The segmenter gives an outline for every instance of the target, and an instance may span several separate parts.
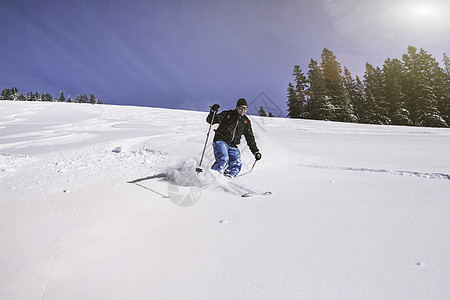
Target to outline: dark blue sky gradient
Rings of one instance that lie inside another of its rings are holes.
[[[300,64],[305,73],[311,57],[319,61],[322,49],[326,47],[334,52],[343,66],[347,66],[352,74],[363,76],[365,62],[381,66],[386,57],[401,58],[408,45],[422,47],[441,61],[443,52],[450,53],[449,22],[438,11],[448,11],[449,5],[442,0],[414,1],[357,1],[353,0],[281,1],[256,0],[246,1],[200,0],[186,1],[108,1],[102,0],[54,1],[46,0],[38,1],[0,0],[1,35],[0,58],[0,88],[17,86],[22,94],[31,91],[48,92],[57,97],[61,90],[73,97],[78,93],[93,93],[108,103],[205,110],[207,106],[217,102],[224,108],[233,106],[238,98],[245,97],[250,101],[262,91],[285,111],[286,90],[294,64]],[[432,3],[437,10],[430,16],[418,14],[410,9],[422,3]]]

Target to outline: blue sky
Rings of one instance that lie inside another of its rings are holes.
[[[386,58],[401,58],[408,45],[424,48],[441,62],[443,52],[450,54],[450,22],[444,12],[450,11],[450,4],[443,0],[381,0],[377,1],[339,0],[295,1],[291,0],[209,1],[204,0],[182,1],[110,1],[0,0],[1,35],[0,58],[0,88],[17,86],[22,94],[31,91],[48,92],[57,97],[61,90],[73,97],[80,92],[93,93],[108,103],[204,110],[213,103],[220,103],[222,108],[233,107],[237,99],[243,97],[251,101],[262,92],[285,112],[286,90],[294,64],[299,64],[305,72],[311,57],[319,61],[322,48],[329,48],[337,55],[339,62],[355,75],[363,76],[365,62],[381,67]]]

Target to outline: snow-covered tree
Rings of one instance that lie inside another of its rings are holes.
[[[356,118],[353,113],[353,109],[343,81],[342,70],[341,66],[333,52],[326,48],[322,51],[321,60],[321,72],[327,95],[332,106],[332,120],[344,122],[356,122]]]
[[[0,100],[11,100],[10,97],[10,90],[6,88],[4,88],[1,93],[0,98]]]
[[[53,102],[53,96],[51,94],[47,93],[42,93],[41,96],[41,101],[49,102]]]
[[[388,115],[388,107],[385,94],[385,88],[382,71],[379,67],[375,67],[368,63],[366,63],[366,68],[364,78],[365,93],[364,110],[361,116],[361,122],[371,124],[389,124],[390,122]]]
[[[437,106],[440,113],[442,117],[445,121],[448,126],[450,126],[450,60],[448,56],[444,52],[444,58],[443,60],[444,64],[444,68],[439,70],[438,71],[436,78],[437,87],[435,92],[437,97]]]
[[[96,99],[94,94],[90,94],[89,103],[94,104],[96,104],[97,103],[97,99]]]
[[[299,66],[294,67],[295,84],[289,83],[287,88],[288,106],[288,117],[299,117],[312,119],[383,124],[447,127],[450,123],[450,59],[444,52],[444,68],[440,67],[436,60],[424,50],[409,46],[406,54],[401,59],[387,59],[382,68],[373,66],[367,62],[363,83],[357,76],[355,80],[347,68],[342,69],[333,52],[325,48],[322,52],[320,66],[315,60],[311,59],[307,78],[303,75]]]
[[[438,100],[435,94],[439,88],[436,80],[440,69],[437,61],[423,49],[418,50],[414,46],[408,46],[408,53],[403,55],[405,79],[403,89],[405,93],[406,103],[411,114],[411,119],[415,125],[424,126],[432,126],[447,127],[447,124],[440,114],[438,107]]]
[[[450,76],[450,59],[447,55],[446,53],[443,53],[444,70],[447,75]]]
[[[361,110],[364,104],[364,88],[358,76],[356,76],[356,79],[353,78],[349,70],[344,66],[344,75],[343,79],[345,89],[350,101],[352,107],[356,122],[360,122]]]
[[[21,98],[17,87],[14,87],[10,89],[5,87],[0,96],[0,100],[10,100],[15,101],[22,100],[24,99],[23,95]]]
[[[384,87],[386,102],[388,106],[388,114],[391,120],[391,123],[395,125],[410,125],[413,123],[409,118],[409,112],[406,107],[404,100],[405,95],[402,90],[401,82],[403,77],[402,71],[403,69],[403,65],[401,61],[397,59],[390,59],[388,58],[383,65]]]
[[[307,79],[303,73],[299,65],[295,65],[293,73],[294,78],[295,86],[291,83],[288,84],[287,95],[288,93],[288,100],[287,104],[288,108],[288,117],[293,118],[304,118],[304,110],[306,99],[305,90],[307,86]]]
[[[327,94],[326,87],[322,75],[320,67],[317,61],[311,59],[309,66],[308,75],[308,82],[309,86],[306,91],[307,99],[305,110],[305,118],[319,120],[332,120],[333,114],[333,107],[330,103],[330,98]]]
[[[66,101],[63,91],[62,92],[61,90],[60,95],[57,100],[59,102],[65,102]]]
[[[297,103],[298,103],[296,92],[294,87],[292,83],[290,82],[288,83],[287,94],[287,110],[288,112],[287,117],[291,118],[295,118],[298,117]]]

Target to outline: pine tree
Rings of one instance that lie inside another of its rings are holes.
[[[444,54],[443,52],[444,71],[449,77],[450,75],[450,59],[445,52]]]
[[[438,101],[435,93],[439,87],[436,84],[436,77],[439,71],[439,65],[435,59],[423,49],[418,50],[414,47],[408,46],[408,54],[404,54],[403,57],[405,72],[405,81],[403,89],[405,92],[407,105],[411,113],[411,118],[414,124],[419,126],[442,127],[447,127],[446,121],[442,118],[438,109]]]
[[[31,92],[27,93],[27,101],[36,101],[36,98],[34,93],[30,91]]]
[[[60,95],[57,100],[59,102],[65,102],[66,101],[63,91],[62,92],[61,90]]]
[[[70,95],[69,95],[67,99],[67,103],[73,103],[74,102]]]
[[[51,94],[47,93],[42,93],[41,96],[41,101],[49,102],[53,102],[53,98]]]
[[[305,90],[307,86],[307,79],[299,65],[295,65],[294,68],[293,76],[296,78],[294,80],[296,84],[295,89],[298,103],[297,104],[297,109],[298,117],[303,118],[305,102],[306,102]]]
[[[287,108],[288,113],[288,115],[287,113],[288,118],[300,118],[302,114],[302,110],[300,106],[300,102],[298,98],[297,92],[295,90],[294,86],[289,82],[287,90],[287,95],[288,99],[287,103],[288,109]]]
[[[382,71],[379,67],[374,67],[370,64],[366,62],[366,69],[364,77],[365,93],[364,110],[361,117],[361,122],[371,124],[389,124],[390,121],[388,115],[388,107],[385,94],[384,92],[385,88]]]
[[[288,103],[287,101],[288,109],[288,117],[293,118],[304,118],[304,109],[306,100],[305,91],[307,84],[307,80],[301,69],[299,65],[295,65],[293,73],[295,84],[295,88],[292,83],[288,83],[287,95],[288,93]]]
[[[437,105],[442,117],[445,121],[448,126],[450,126],[450,60],[448,56],[444,52],[444,58],[443,60],[444,64],[444,68],[439,70],[436,81],[438,86],[436,91],[438,104]]]
[[[1,93],[0,99],[3,100],[11,100],[10,97],[10,90],[8,88],[4,88]]]
[[[20,100],[19,97],[20,95],[17,87],[13,87],[15,88],[12,88],[12,97],[14,101],[16,101]]]
[[[358,76],[354,80],[349,70],[344,66],[344,74],[343,81],[345,89],[350,101],[350,103],[353,109],[353,114],[355,117],[355,121],[359,123],[361,112],[362,107],[363,109],[364,95],[364,89],[362,84]]]
[[[366,97],[365,92],[364,84],[363,83],[357,75],[356,77],[356,94],[357,96],[354,103],[353,102],[355,116],[356,116],[359,123],[361,122],[361,118],[362,112],[364,109],[364,105]]]
[[[264,109],[262,108],[264,107],[260,107],[259,112],[259,116],[263,116],[266,117],[267,115]]]
[[[10,89],[5,87],[1,94],[0,99],[1,100],[6,100],[17,101],[23,99],[23,94],[21,98],[17,87],[13,87]]]
[[[294,118],[298,117],[297,103],[298,103],[297,97],[294,86],[293,85],[290,81],[288,84],[287,93],[287,100],[288,98],[287,105],[287,110],[288,112],[287,117],[290,118]]]
[[[97,99],[95,98],[94,94],[90,94],[90,97],[89,102],[92,104],[96,104],[97,103]]]
[[[405,93],[405,99],[406,105],[410,113],[410,117],[414,125],[418,125],[418,96],[419,92],[417,86],[421,79],[418,77],[421,77],[420,72],[418,66],[418,59],[417,48],[410,46],[408,48],[408,54],[404,54],[402,58],[404,65],[404,77],[402,89]]]
[[[403,94],[401,83],[403,79],[403,73],[402,75],[403,66],[401,61],[397,59],[390,59],[388,58],[385,62],[383,66],[383,73],[385,85],[385,94],[386,100],[388,107],[389,115],[392,124],[397,125],[411,125],[412,123],[409,117],[409,112],[406,108],[404,100],[405,95]]]
[[[333,115],[333,108],[330,102],[330,98],[327,94],[325,85],[318,62],[312,59],[311,60],[309,65],[308,78],[308,82],[309,86],[307,90],[306,89],[307,100],[305,108],[305,118],[319,120],[331,120]]]
[[[343,122],[355,122],[356,118],[353,113],[353,109],[348,95],[345,89],[341,66],[333,52],[326,48],[322,51],[321,60],[322,58],[321,64],[322,76],[325,86],[327,95],[330,99],[331,104],[333,109],[332,114],[332,120]]]

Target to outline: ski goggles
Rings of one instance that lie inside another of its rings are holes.
[[[245,106],[238,106],[238,109],[242,110],[246,110],[249,108]]]

